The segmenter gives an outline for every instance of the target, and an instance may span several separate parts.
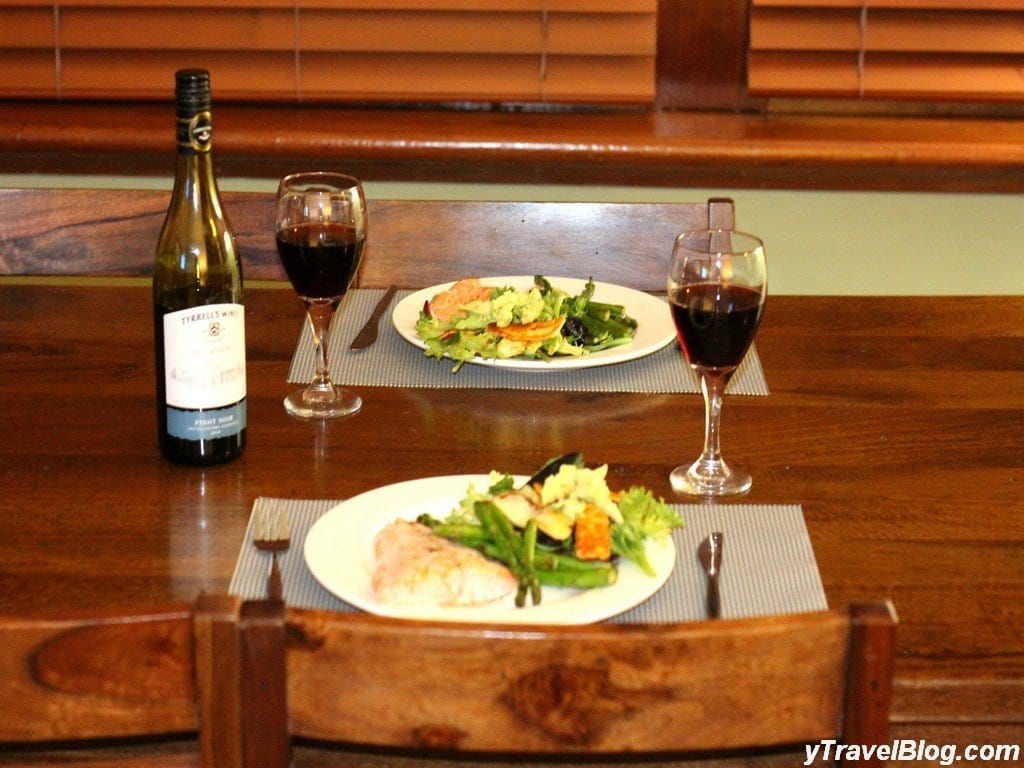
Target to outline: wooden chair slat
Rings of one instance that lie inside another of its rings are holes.
[[[276,642],[286,644],[287,719],[278,732],[319,743],[414,751],[424,757],[452,752],[494,755],[603,755],[619,753],[705,753],[716,750],[759,749],[856,736],[858,744],[884,743],[888,734],[888,695],[896,620],[888,604],[873,604],[852,609],[751,619],[657,625],[594,625],[579,627],[503,627],[396,621],[364,615],[280,608]],[[267,719],[260,716],[241,728],[253,738],[266,739]],[[281,654],[275,649],[255,668],[251,657],[242,662],[244,679]],[[268,614],[259,631],[273,634]],[[271,768],[288,765],[281,761],[260,763]]]
[[[469,276],[495,276],[515,274],[586,277],[645,290],[662,291],[675,235],[691,228],[732,227],[735,208],[730,200],[717,199],[699,203],[626,203],[370,200],[368,245],[356,284],[366,287],[379,287],[393,283],[403,287],[422,287]],[[107,277],[144,277],[151,274],[154,251],[170,197],[167,191],[70,189],[0,189],[0,275],[41,275]],[[273,238],[273,195],[268,193],[223,193],[223,205],[238,240],[245,280],[285,280]]]
[[[0,618],[0,712],[0,742],[36,742],[56,740],[150,735],[195,731],[197,718],[194,696],[191,613],[189,606],[172,606],[157,611],[123,616],[71,618],[55,620],[12,617]]]
[[[476,629],[395,625],[357,619],[309,616],[289,618],[289,636],[300,638],[289,648],[289,703],[292,734],[305,737],[401,747],[439,747],[475,751],[547,752],[584,751],[677,751],[792,742],[839,734],[848,627],[842,615],[827,613],[766,620],[638,627],[598,626],[571,630],[486,632]]]

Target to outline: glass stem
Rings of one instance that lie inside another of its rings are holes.
[[[314,376],[308,388],[320,391],[330,391],[333,387],[328,366],[328,346],[331,323],[338,302],[307,302],[307,312],[313,336],[316,356]]]
[[[722,372],[700,370],[701,387],[705,405],[705,440],[700,462],[703,466],[708,467],[720,464],[722,460],[720,445],[720,430],[721,412],[725,389],[728,379],[728,375]]]

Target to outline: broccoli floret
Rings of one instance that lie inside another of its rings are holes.
[[[634,562],[649,576],[655,575],[654,570],[646,556],[645,539],[660,541],[670,534],[674,528],[683,526],[684,522],[679,514],[673,510],[661,499],[656,499],[650,491],[642,487],[634,486],[621,494],[618,504],[624,522],[612,525],[611,534],[612,552]]]

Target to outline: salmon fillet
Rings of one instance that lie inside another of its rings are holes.
[[[493,291],[494,287],[481,285],[478,277],[460,279],[450,288],[438,294],[428,302],[430,315],[442,323],[446,323],[454,316],[459,313],[461,307],[473,301],[488,300]]]
[[[429,528],[419,523],[397,519],[383,528],[374,539],[375,569],[371,579],[377,601],[388,605],[457,606],[478,605],[494,601],[513,593],[517,587],[517,580],[507,567],[486,558],[475,550],[455,544],[434,534]]]

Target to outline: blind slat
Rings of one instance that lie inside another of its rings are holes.
[[[857,55],[836,52],[810,53],[798,60],[794,58],[768,52],[752,52],[750,58],[750,78],[749,87],[752,92],[771,92],[775,95],[790,97],[809,95],[820,97],[834,96],[845,97],[855,96],[859,93],[860,81]]]
[[[60,23],[60,43],[62,50],[157,50],[170,51],[215,50],[294,51],[294,14],[290,11],[267,9],[249,9],[243,12],[215,9],[150,8],[125,10],[76,8],[62,11]],[[167,29],[180,29],[188,27],[189,35],[167,35]],[[122,57],[122,62],[130,67],[130,60]]]
[[[870,14],[865,43],[868,51],[884,50],[889,51],[1007,53],[1024,53],[1024,13],[1016,14],[1001,12],[982,14],[967,12],[939,12],[924,14],[912,14],[884,11]]]
[[[536,62],[532,57],[506,56],[444,56],[335,54],[314,53],[306,57],[301,76],[301,93],[308,98],[323,98],[339,94],[345,98],[360,100],[386,99],[393,100],[422,98],[433,99],[463,99],[472,100],[490,98],[515,99],[538,98],[539,92]],[[339,87],[336,74],[340,65],[345,73],[344,83]]]
[[[462,13],[458,14],[417,12],[399,13],[344,12],[331,10],[310,11],[301,18],[299,44],[301,50],[382,52],[391,53],[468,53],[477,54],[540,53],[542,49],[542,30],[535,17],[525,13],[513,14]]]
[[[923,15],[883,11],[870,13],[867,29],[862,33],[860,11],[840,11],[800,12],[786,9],[763,14],[752,27],[750,44],[753,50],[827,50],[908,51],[924,52],[931,51],[995,53],[1024,53],[1024,14],[1012,14],[1001,12],[987,14],[940,12]]]
[[[637,101],[643,99],[649,81],[653,77],[655,63],[653,57],[621,58],[555,56],[548,59],[544,84],[545,94],[548,98],[576,101],[596,98],[607,89],[607,83],[614,81],[618,90],[612,95],[619,101]]]
[[[23,50],[0,50],[0,89],[19,98],[42,96],[53,92],[55,85],[54,61],[52,52],[27,51]]]
[[[795,50],[835,50],[858,51],[863,43],[859,11],[851,11],[812,13],[801,13],[783,9],[758,16],[757,23],[751,25],[750,38],[751,49],[757,51],[772,50],[776,51]]]
[[[932,10],[964,10],[989,11],[996,10],[1017,11],[1024,10],[1021,0],[750,0],[753,8],[805,8],[809,9],[826,8],[858,8],[866,7],[872,10],[887,9]]]
[[[33,48],[53,48],[55,36],[55,22],[52,7],[47,9],[37,8],[0,8],[0,49]]]
[[[657,28],[654,16],[633,14],[599,18],[574,13],[570,14],[550,14],[547,37],[548,51],[552,53],[573,53],[583,55],[590,53],[596,56],[607,56],[611,54],[628,55],[652,55],[656,45]]]
[[[928,94],[939,94],[946,98],[973,98],[974,94],[995,96],[1012,88],[1019,77],[1019,63],[1012,57],[992,57],[985,60],[965,61],[961,58],[925,57],[890,57],[881,54],[871,56],[867,62],[864,89],[878,97],[922,98]],[[765,53],[757,53],[757,75],[772,83],[787,83],[785,88],[777,88],[779,95],[789,97],[810,94],[816,97],[833,96],[849,97],[857,95],[860,88],[857,57],[835,53],[817,54],[799,62]],[[752,80],[751,88],[759,84]]]
[[[215,86],[218,99],[241,98],[294,98],[294,57],[291,52],[275,53],[255,52],[244,57],[233,51],[217,51],[199,50],[188,52],[150,51],[143,56],[135,55],[130,51],[69,51],[62,58],[62,95],[67,98],[153,99],[167,97],[168,72],[173,73],[178,67],[199,66],[208,67],[216,76]],[[129,68],[132,73],[131,81],[125,79],[124,74]],[[258,79],[252,76],[257,67],[260,73]]]

